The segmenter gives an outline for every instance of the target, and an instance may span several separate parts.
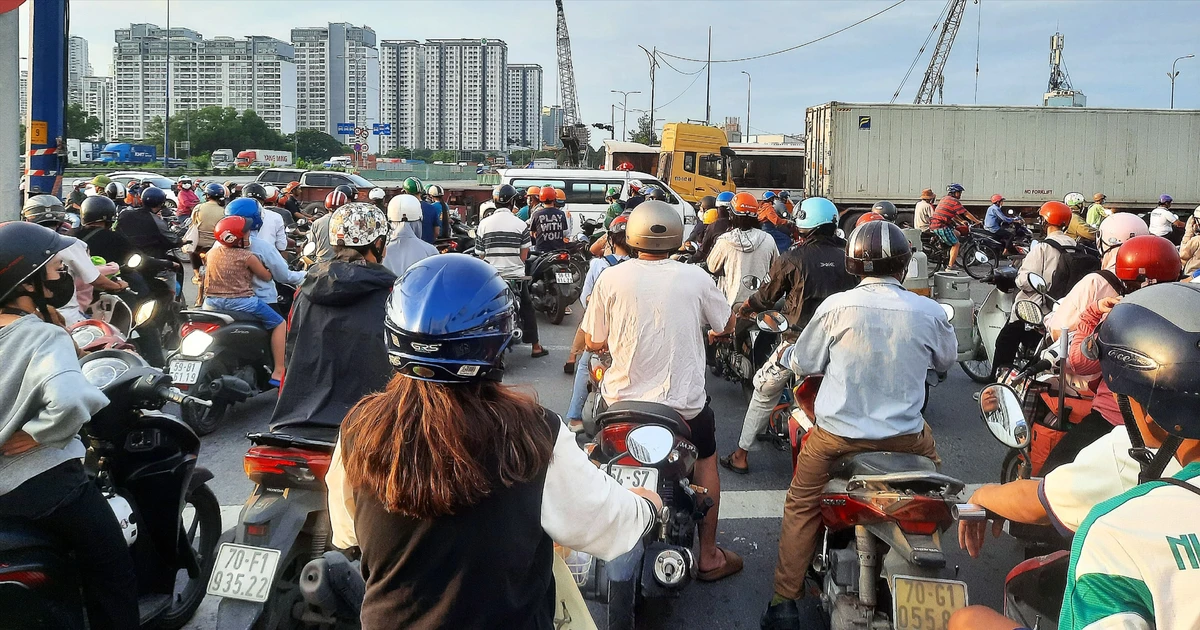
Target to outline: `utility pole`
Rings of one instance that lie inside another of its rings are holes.
[[[639,45],[639,46],[648,56],[650,64],[650,80],[651,84],[650,101],[650,118],[653,123],[655,108],[655,72],[658,65],[657,58],[657,48],[655,47],[652,52]],[[650,143],[653,144],[655,139],[653,124],[652,125]]]
[[[1189,55],[1182,56],[1175,59],[1172,65],[1172,70],[1169,76],[1171,84],[1170,109],[1173,109],[1174,102],[1175,80],[1179,73],[1179,72],[1174,69],[1178,61],[1184,59],[1193,58],[1194,54],[1187,54]]]
[[[0,151],[0,199],[11,200],[18,196],[18,168],[24,170],[12,148],[19,144],[19,125],[24,122],[19,119],[19,99],[29,96],[11,88],[0,92],[0,147],[9,147],[8,151]],[[19,29],[18,8],[14,7],[9,11],[0,14],[0,85],[19,86]],[[9,203],[0,203],[0,221],[21,221],[20,206]]]
[[[169,135],[170,112],[171,106],[170,100],[171,94],[171,35],[170,12],[170,0],[166,0],[166,56],[165,112],[164,123],[164,154],[163,159],[165,167],[167,160],[167,156],[170,150]]]
[[[707,74],[706,81],[706,104],[705,125],[710,124],[711,116],[711,29],[711,25],[708,32],[708,51],[706,69]]]
[[[746,126],[743,142],[749,142],[750,128],[751,103],[752,83],[751,75],[746,71],[741,71],[741,73],[746,75],[748,80],[747,95],[747,103]]]
[[[623,141],[627,141],[627,112],[628,114],[627,103],[628,95],[633,94],[640,94],[640,91],[632,91],[610,90],[611,93],[619,93],[623,94]],[[651,135],[653,135],[653,123],[651,123]]]
[[[65,51],[67,12],[66,0],[39,0],[30,6],[31,36],[30,40],[29,81],[29,114],[26,147],[27,169],[26,194],[31,196],[41,194],[58,194],[61,184],[62,172],[67,156],[59,153],[60,145],[65,145],[66,59]],[[11,152],[11,147],[0,148]]]

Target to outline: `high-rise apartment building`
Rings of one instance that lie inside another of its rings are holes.
[[[295,129],[296,67],[292,44],[264,36],[251,36],[240,40],[227,37],[206,40],[197,32],[183,28],[171,28],[170,33],[152,24],[135,24],[126,29],[116,29],[113,59],[116,100],[113,106],[115,122],[114,139],[144,139],[152,119],[166,116],[167,90],[167,59],[170,58],[170,112],[173,117],[186,117],[188,111],[210,106],[232,107],[239,111],[254,110],[272,129],[289,134]]]
[[[503,41],[482,39],[433,39],[424,43],[424,147],[434,149],[504,151],[507,136],[505,114],[507,46]]]
[[[357,27],[347,23],[331,23],[323,27],[291,29],[291,38],[296,56],[297,127],[301,129],[317,129],[345,141],[350,138],[336,135],[338,123],[350,123],[369,128],[380,121],[380,60],[375,31],[368,27]],[[373,152],[378,148],[378,136],[370,136],[369,144]]]
[[[424,92],[424,56],[422,44],[415,40],[384,40],[380,50],[380,116],[382,123],[391,123],[391,136],[380,136],[379,152],[384,154],[397,148],[417,149],[425,148],[424,126],[425,122],[424,109],[425,105]]]
[[[68,39],[67,54],[67,72],[68,76],[67,91],[67,97],[68,103],[82,104],[83,94],[83,77],[91,75],[88,47],[88,42],[85,38],[71,35]]]
[[[19,108],[20,124],[25,125],[28,130],[28,119],[29,79],[28,70],[21,69],[19,75]]]
[[[543,146],[551,148],[562,148],[562,143],[559,137],[559,128],[563,125],[564,119],[564,114],[562,108],[556,104],[551,106],[543,106],[541,109],[541,118],[542,138]]]
[[[505,113],[507,133],[506,147],[516,147],[540,149],[542,145],[542,127],[540,118],[542,109],[542,88],[543,72],[540,65],[532,64],[512,64],[507,67],[506,109]]]
[[[81,80],[82,92],[81,104],[89,116],[95,116],[101,123],[101,136],[106,139],[116,138],[116,131],[114,111],[115,95],[115,82],[113,77],[84,76]]]

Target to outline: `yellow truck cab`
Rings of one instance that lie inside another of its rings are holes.
[[[715,196],[724,191],[736,191],[729,173],[729,160],[733,154],[729,147],[724,131],[713,126],[685,123],[666,123],[663,128],[657,175],[685,200],[694,204],[707,195]]]

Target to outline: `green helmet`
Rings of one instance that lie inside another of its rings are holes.
[[[421,180],[415,177],[409,177],[403,181],[402,187],[407,193],[416,196],[422,195],[426,192],[425,187]]]
[[[98,175],[92,179],[91,182],[96,189],[101,189],[106,186],[111,182],[110,178],[104,175]]]

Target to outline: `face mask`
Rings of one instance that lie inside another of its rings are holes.
[[[75,288],[73,279],[69,273],[64,271],[59,273],[59,278],[56,280],[43,279],[43,285],[49,294],[46,299],[47,304],[57,309],[61,308],[67,305],[74,295]]]

